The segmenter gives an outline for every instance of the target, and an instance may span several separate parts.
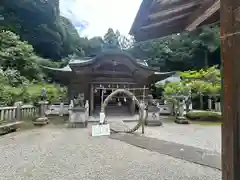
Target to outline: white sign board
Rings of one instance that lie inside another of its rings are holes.
[[[102,125],[98,125],[92,126],[92,136],[106,136],[110,135],[110,126],[109,124],[106,124]]]

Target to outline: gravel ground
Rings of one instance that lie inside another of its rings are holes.
[[[15,133],[0,137],[0,180],[76,180],[125,180],[129,179],[134,180],[221,180],[221,172],[217,170],[190,163],[188,162],[138,148],[119,141],[110,139],[107,137],[90,137],[90,129],[66,129],[46,127],[44,128]]]
[[[210,125],[208,126],[195,124],[185,125],[181,125],[170,122],[164,122],[162,127],[156,126],[158,127],[145,127],[145,136],[156,138],[163,140],[169,141],[186,145],[200,148],[205,149],[216,152],[221,152],[221,126],[217,125]],[[131,127],[137,123],[132,122],[130,123],[125,123],[125,124],[130,126]]]

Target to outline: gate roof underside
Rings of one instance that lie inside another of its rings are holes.
[[[137,41],[143,41],[162,37],[182,32],[183,31],[191,31],[195,29],[200,26],[214,23],[218,23],[220,19],[220,0],[176,0],[172,1],[168,0],[143,0],[130,31],[130,34],[134,36]]]

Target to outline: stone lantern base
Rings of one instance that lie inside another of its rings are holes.
[[[88,125],[88,123],[86,122],[69,122],[67,125],[68,128],[86,128]]]
[[[180,124],[190,124],[190,122],[185,118],[187,117],[181,116],[177,117],[176,118],[175,123]]]
[[[45,125],[49,123],[49,121],[47,117],[41,117],[37,118],[34,122],[34,125],[41,125],[39,126],[44,125]]]
[[[48,118],[45,116],[46,106],[48,103],[47,101],[40,101],[39,103],[40,107],[39,112],[40,110],[40,117],[36,119],[33,123],[35,124],[33,125],[38,125],[40,126],[48,124],[49,122]]]

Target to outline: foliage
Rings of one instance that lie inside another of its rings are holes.
[[[216,67],[218,66],[213,66],[207,69],[201,69],[198,71],[189,71],[181,72],[179,73],[181,78],[184,83],[189,85],[191,89],[192,94],[200,94],[212,96],[217,96],[220,94],[221,88],[221,77],[220,70]]]
[[[132,43],[132,40],[129,38],[120,34],[121,33],[117,30],[115,33],[114,30],[111,28],[109,28],[107,32],[104,36],[104,40],[103,38],[104,43],[104,45],[103,43],[104,48],[111,48],[120,49],[124,50],[130,48]]]
[[[47,99],[50,103],[55,102],[59,102],[63,100],[66,100],[66,95],[67,93],[66,88],[62,88],[58,85],[54,84],[38,83],[39,84],[33,84],[26,87],[24,96],[26,100],[26,101],[33,102],[37,103],[36,102],[40,101],[41,95],[41,91],[43,87],[46,88],[47,94]]]
[[[0,33],[0,66],[4,69],[2,70],[6,70],[9,68],[19,71],[21,76],[23,76],[31,80],[35,79],[39,80],[42,78],[41,75],[41,71],[37,63],[37,61],[38,57],[34,54],[32,46],[30,45],[26,42],[20,41],[20,40],[19,36],[18,36],[13,33],[9,31],[3,31],[1,32]]]
[[[187,113],[186,116],[189,119],[195,121],[193,120],[208,121],[221,121],[222,118],[221,113],[212,111],[191,111]]]
[[[202,100],[203,102],[202,96],[212,96],[216,97],[220,95],[221,88],[220,79],[220,70],[216,68],[218,66],[214,66],[207,69],[202,69],[198,71],[191,71],[179,72],[179,73],[181,80],[180,82],[167,82],[166,84],[162,84],[158,85],[158,88],[160,88],[164,89],[164,98],[167,100],[171,101],[176,102],[178,98],[181,98],[181,96],[186,96],[191,95],[192,98],[199,97],[200,97],[200,103],[202,108],[203,103]]]
[[[22,101],[26,103],[35,103],[39,101],[41,97],[41,91],[43,87],[45,87],[47,91],[47,95],[48,101],[53,102],[58,102],[61,100],[65,100],[66,98],[66,89],[54,84],[48,84],[43,82],[31,83],[24,77],[20,76],[19,72],[15,70],[11,70],[9,69],[5,71],[4,72],[1,68],[0,71],[0,99],[1,105],[11,105],[15,102],[18,101]]]
[[[66,89],[62,88],[57,85],[44,83],[43,80],[44,75],[41,71],[39,64],[50,62],[36,56],[31,45],[26,42],[20,41],[19,37],[13,33],[9,31],[2,31],[0,34],[0,99],[1,105],[11,105],[17,101],[31,102],[35,103],[40,100],[41,90],[44,86],[47,89],[49,101],[58,101],[62,99],[66,98]]]
[[[157,66],[166,71],[185,71],[191,69],[199,69],[207,66],[216,65],[214,60],[208,58],[220,45],[220,38],[219,28],[216,24],[215,26],[206,26],[197,30],[193,32],[185,32],[180,34],[174,35],[168,37],[142,42],[135,42],[132,47],[128,51],[134,56],[140,58],[144,58],[148,59],[148,63],[153,66]],[[220,59],[218,59],[219,63],[220,65]]]
[[[188,95],[190,88],[187,86],[183,86],[185,85],[181,82],[170,82],[166,84],[164,88],[164,95],[169,96],[175,95],[174,96]]]
[[[197,79],[205,81],[214,82],[220,82],[221,78],[221,75],[219,69],[218,70],[217,66],[212,66],[212,67],[205,69],[201,69],[198,71],[190,71],[180,72],[180,74],[181,78],[185,80],[190,79]]]
[[[66,90],[65,88],[61,88],[57,85],[51,84],[42,83],[40,84],[29,84],[26,86],[13,87],[9,85],[5,85],[4,88],[0,87],[0,99],[1,105],[12,105],[15,103],[13,102],[22,101],[25,103],[36,103],[40,101],[41,99],[41,91],[43,87],[45,87],[47,91],[47,99],[50,103],[53,102],[58,102],[66,99]]]
[[[59,60],[64,57],[70,54],[77,54],[81,57],[84,53],[82,49],[79,45],[81,40],[79,36],[77,31],[72,24],[67,18],[60,16],[59,4],[59,0],[47,0],[49,1],[36,0],[32,1],[26,0],[17,1],[13,0],[8,0],[2,2],[4,9],[0,13],[4,15],[4,20],[1,24],[1,29],[9,30],[19,35],[21,39],[29,42],[34,48],[37,54],[45,58]]]

